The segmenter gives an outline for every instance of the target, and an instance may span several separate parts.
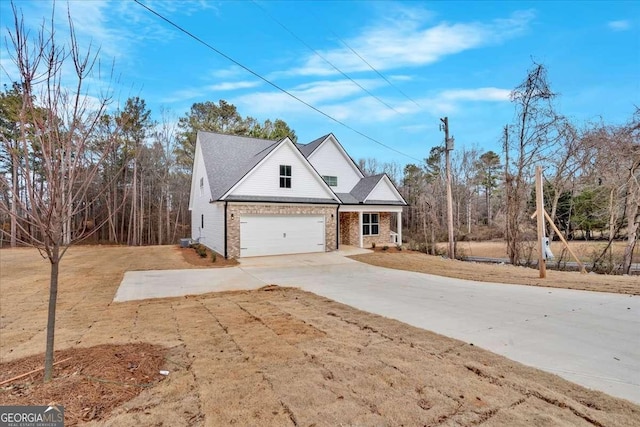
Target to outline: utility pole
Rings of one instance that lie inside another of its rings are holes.
[[[512,194],[511,193],[511,183],[509,175],[509,129],[508,125],[505,125],[504,130],[504,153],[505,157],[504,174],[504,189],[506,209],[505,234],[505,238],[507,245],[507,254],[512,262],[514,261],[514,248],[512,228],[512,209],[513,209],[511,201]]]
[[[440,119],[442,123],[441,129],[443,129],[445,134],[445,145],[446,167],[446,178],[447,200],[447,212],[448,234],[448,255],[450,259],[455,259],[454,233],[453,226],[453,207],[451,183],[451,170],[450,153],[453,149],[454,139],[449,137],[448,116]]]

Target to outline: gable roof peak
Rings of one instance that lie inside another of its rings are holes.
[[[296,144],[296,145],[300,151],[305,157],[309,157],[331,134],[327,134],[320,137],[306,144]]]
[[[198,131],[197,140],[200,147],[205,165],[205,169],[210,185],[212,198],[216,200],[221,196],[266,156],[284,141],[286,137],[279,141],[204,131]]]

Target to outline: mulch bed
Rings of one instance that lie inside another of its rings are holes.
[[[386,249],[384,249],[385,245],[376,245],[376,247],[372,249],[374,252],[379,253],[388,253],[409,252],[414,252],[407,249],[402,249],[398,250],[396,246],[396,245],[389,244]],[[366,249],[370,249],[372,248],[368,248]]]
[[[198,266],[203,268],[210,267],[227,267],[239,265],[236,259],[226,259],[222,256],[218,254],[215,262],[212,262],[211,251],[207,250],[207,257],[200,257],[193,248],[183,248],[179,247],[178,249],[181,253],[185,261],[190,264]]]
[[[65,425],[72,426],[82,422],[105,419],[112,409],[135,397],[145,389],[153,386],[165,378],[159,373],[164,363],[165,348],[145,343],[121,345],[101,345],[89,348],[74,348],[55,352],[55,361],[68,360],[54,366],[54,378],[47,383],[43,382],[43,370],[0,386],[0,405],[63,405],[65,413]],[[0,364],[0,382],[42,367],[45,355],[41,354]]]

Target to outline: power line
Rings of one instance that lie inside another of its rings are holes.
[[[337,35],[333,30],[329,29],[334,36],[344,45],[360,59],[370,68],[390,85],[394,88],[405,97],[412,102],[417,106],[422,109],[423,107],[419,104],[416,101],[395,85],[374,67],[363,57],[348,44]]]
[[[340,69],[325,57],[312,47],[280,21],[261,5],[254,0],[251,1],[275,22],[316,55],[328,64],[334,69],[360,88],[362,90],[382,104],[396,113],[401,114],[399,111],[372,93]]]
[[[211,45],[200,38],[144,4],[137,0],[133,1],[159,18],[180,31],[208,48],[256,77],[273,87],[322,115],[361,136],[383,147],[416,161],[420,162],[423,161],[410,155],[400,151],[354,128],[340,120],[335,118],[316,107],[310,104],[259,74]]]
[[[395,85],[385,76],[374,67],[362,56],[345,41],[333,30],[330,28],[327,29],[334,35],[334,37],[338,40],[346,47],[380,77],[384,80],[406,98],[412,102],[417,106],[422,109],[424,108],[416,101]],[[255,0],[253,0],[255,4]]]

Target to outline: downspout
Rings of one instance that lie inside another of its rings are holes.
[[[359,220],[359,247],[361,248],[365,247],[363,245],[363,212],[361,211],[358,212]]]
[[[339,236],[340,232],[339,223],[340,225],[339,216],[339,209],[340,205],[337,205],[336,208],[336,250],[339,250]]]
[[[228,258],[227,247],[227,209],[228,201],[225,200],[224,209],[224,256],[226,260]]]

